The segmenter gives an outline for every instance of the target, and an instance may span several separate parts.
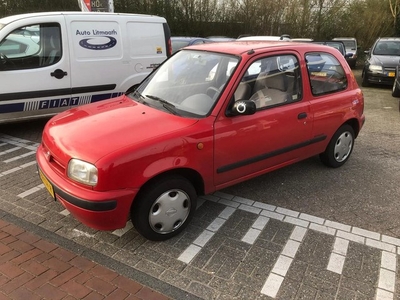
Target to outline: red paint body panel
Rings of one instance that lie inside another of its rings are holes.
[[[207,194],[318,154],[324,151],[336,130],[346,122],[356,123],[356,136],[364,123],[363,106],[363,96],[345,60],[335,49],[325,46],[284,42],[227,42],[188,47],[189,51],[193,50],[228,54],[239,59],[233,74],[224,87],[217,101],[206,115],[199,117],[183,116],[140,103],[126,96],[77,107],[52,118],[44,128],[42,143],[37,152],[38,167],[55,188],[57,199],[81,222],[96,229],[111,230],[124,227],[136,195],[149,180],[166,173],[188,171],[201,178],[197,191]],[[301,72],[302,92],[301,99],[289,104],[258,111],[254,114],[232,117],[226,113],[235,91],[247,69],[254,61],[266,54],[277,55],[290,54],[298,59]],[[306,63],[304,59],[306,52],[323,51],[334,56],[342,65],[349,83],[345,90],[315,97],[312,93]],[[98,172],[98,182],[94,187],[74,181],[67,176],[67,164],[73,157],[97,166]],[[161,81],[158,89],[169,88]],[[107,207],[108,202],[117,204],[111,209]],[[212,79],[207,79],[202,85],[206,86]],[[85,209],[86,205],[96,209]]]

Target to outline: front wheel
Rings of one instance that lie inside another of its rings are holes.
[[[353,149],[355,136],[353,128],[350,125],[346,124],[340,127],[333,136],[326,149],[325,152],[321,153],[320,156],[321,161],[326,165],[330,167],[335,168],[342,166],[349,158],[351,154]]]
[[[398,88],[398,84],[397,84],[398,82],[396,78],[393,84],[392,91],[392,96],[397,98],[400,97],[400,89]]]
[[[362,87],[369,87],[370,85],[369,81],[368,80],[368,76],[366,71],[364,69],[362,76]]]
[[[166,240],[180,233],[187,225],[191,219],[196,208],[197,197],[196,190],[190,182],[181,176],[173,176],[162,178],[145,187],[134,201],[134,204],[131,211],[131,219],[134,226],[141,235],[150,240],[157,241],[161,241]]]

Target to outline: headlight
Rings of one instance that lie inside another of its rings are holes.
[[[68,169],[67,173],[68,177],[72,179],[81,183],[89,185],[94,186],[97,184],[98,178],[98,172],[97,168],[93,165],[89,163],[76,159],[71,159],[68,165]]]
[[[382,72],[382,66],[378,65],[370,65],[369,68],[370,71],[378,71]]]

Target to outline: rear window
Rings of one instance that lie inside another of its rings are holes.
[[[344,44],[346,48],[350,48],[355,50],[356,48],[356,42],[353,40],[346,40],[348,41],[343,41]]]

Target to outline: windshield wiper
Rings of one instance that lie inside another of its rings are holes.
[[[178,115],[178,114],[175,108],[175,105],[163,99],[156,96],[150,95],[145,95],[146,97],[151,99],[154,100],[158,101],[162,103],[164,108],[170,112],[176,115]]]

